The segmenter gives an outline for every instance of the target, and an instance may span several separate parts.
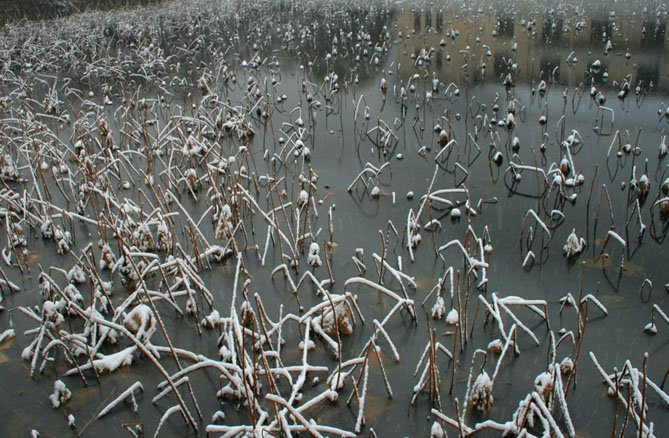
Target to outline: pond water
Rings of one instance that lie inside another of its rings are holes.
[[[644,436],[662,436],[669,427],[669,399],[660,387],[669,373],[669,252],[665,244],[668,228],[669,39],[666,2],[557,3],[499,1],[465,2],[166,2],[150,7],[80,14],[59,20],[5,25],[0,32],[2,183],[2,291],[0,333],[12,327],[16,334],[0,344],[0,421],[4,436],[128,436],[247,436],[313,435],[439,436],[435,422],[450,434],[498,436],[503,432],[598,437],[639,435],[636,421],[644,423]],[[481,411],[472,387],[483,370],[494,379],[491,405]],[[104,364],[131,348],[132,363],[98,375],[90,369],[91,359]],[[53,409],[50,397],[59,378],[67,385],[72,399]],[[609,395],[597,362],[607,375],[622,371],[618,398]],[[144,389],[127,398],[98,420],[100,411],[138,381]],[[104,241],[117,259],[113,272],[100,266]],[[168,377],[180,390],[155,401]],[[143,316],[152,336],[142,336],[131,320]],[[108,326],[117,330],[117,343],[99,342]],[[546,371],[550,389],[535,388],[535,379]],[[533,413],[515,424],[525,398]],[[87,278],[79,284],[69,270],[80,265]],[[341,362],[346,376],[340,389],[333,384]],[[494,341],[509,350],[502,357],[489,346]],[[573,230],[572,257],[563,250]],[[304,337],[314,344],[304,359]],[[333,329],[333,306],[341,329]],[[443,313],[434,307],[441,294]],[[320,254],[309,255],[314,242]]]

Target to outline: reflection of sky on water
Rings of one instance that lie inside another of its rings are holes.
[[[443,80],[453,81],[462,80],[470,81],[493,80],[508,72],[508,60],[517,65],[515,80],[526,82],[552,79],[562,84],[577,85],[582,82],[588,86],[594,77],[587,71],[594,59],[601,59],[604,65],[602,71],[594,80],[601,81],[601,73],[608,72],[608,83],[621,82],[631,74],[631,85],[649,88],[651,83],[658,89],[665,91],[669,89],[669,67],[666,13],[638,13],[632,9],[625,10],[622,5],[616,4],[616,15],[604,10],[592,11],[592,16],[578,8],[551,9],[547,12],[533,4],[524,3],[524,7],[508,2],[495,7],[466,8],[431,7],[408,9],[399,14],[397,26],[405,38],[400,38],[400,53],[397,61],[402,64],[404,77],[410,74],[411,66],[416,63],[415,56],[425,47],[434,49],[431,59],[432,67]],[[608,55],[604,55],[604,48],[610,39],[613,49]]]

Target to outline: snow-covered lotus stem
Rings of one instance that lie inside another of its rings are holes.
[[[125,400],[129,398],[133,404],[133,408],[134,412],[137,412],[137,404],[135,398],[135,392],[139,391],[143,391],[143,387],[140,381],[136,381],[127,389],[115,399],[99,412],[96,418],[98,419],[104,416],[108,413],[114,408]]]
[[[654,304],[651,313],[651,322],[644,327],[644,331],[649,334],[654,335],[658,333],[658,329],[655,323],[655,316],[656,314],[660,316],[662,320],[664,320],[667,325],[669,325],[669,316],[656,304]]]

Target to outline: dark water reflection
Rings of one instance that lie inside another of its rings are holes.
[[[278,151],[282,128],[295,123],[299,113],[306,124],[311,167],[319,176],[316,200],[323,200],[312,228],[327,234],[327,207],[334,205],[333,291],[341,294],[345,280],[360,274],[350,258],[362,247],[372,279],[372,254],[382,252],[379,234],[390,220],[400,232],[400,241],[388,257],[393,267],[400,256],[406,273],[417,279],[418,289],[410,295],[419,305],[449,266],[464,270],[461,253],[445,251],[443,261],[434,255],[431,231],[423,231],[413,264],[402,240],[409,209],[416,211],[434,171],[438,137],[433,125],[450,126],[450,135],[458,144],[438,172],[434,188],[467,187],[473,204],[486,199],[470,224],[479,235],[487,225],[494,249],[488,260],[486,297],[512,295],[548,301],[551,330],[577,330],[573,308],[560,312],[559,300],[567,294],[592,293],[609,309],[604,317],[592,306],[581,350],[576,385],[567,399],[577,436],[610,437],[615,407],[587,353],[593,351],[607,372],[629,360],[638,368],[648,351],[648,376],[661,383],[669,362],[667,326],[656,317],[659,333],[652,337],[643,332],[654,304],[668,311],[667,222],[653,206],[668,175],[666,159],[658,158],[658,147],[668,133],[669,51],[666,3],[658,1],[596,4],[533,2],[432,3],[301,6],[285,1],[223,8],[206,1],[180,11],[170,3],[151,10],[70,18],[62,27],[90,26],[94,41],[78,62],[51,51],[17,47],[29,39],[17,28],[4,27],[0,60],[5,77],[50,78],[52,74],[87,93],[95,90],[93,101],[103,104],[103,85],[110,85],[113,104],[96,110],[107,117],[117,143],[123,143],[122,124],[113,118],[123,98],[134,94],[170,104],[151,106],[150,117],[163,127],[174,113],[193,114],[190,107],[212,91],[232,107],[247,105],[249,79],[262,83],[271,116],[266,126],[254,118],[257,134],[249,144],[259,175],[273,174],[278,166],[263,158],[263,150]],[[56,255],[53,244],[38,238],[39,230],[26,229],[29,248],[36,256],[29,273],[2,266],[23,292],[4,295],[0,326],[4,330],[13,322],[18,338],[0,347],[0,421],[5,436],[27,436],[34,427],[44,436],[76,436],[99,408],[139,379],[146,391],[138,397],[138,416],[126,405],[90,425],[83,435],[128,436],[120,424],[143,423],[151,436],[168,404],[150,402],[161,377],[146,358],[136,357],[134,365],[108,375],[86,389],[75,377],[66,380],[75,397],[61,411],[52,409],[47,401],[54,379],[66,370],[62,362],[32,379],[20,353],[33,339],[23,333],[35,324],[13,308],[40,304],[36,265],[71,267],[73,257]],[[402,362],[384,361],[395,398],[388,399],[378,367],[370,373],[365,437],[372,427],[378,436],[429,436],[432,404],[424,393],[409,410],[415,366],[429,337],[422,308],[416,325],[404,314],[390,321],[388,330],[399,350]],[[520,400],[530,391],[535,377],[546,369],[549,331],[531,312],[518,312],[542,343],[537,347],[527,335],[517,338],[521,354],[506,361],[495,384],[493,408],[486,414],[472,413],[465,418],[468,425],[488,419],[508,421]],[[566,188],[566,196],[577,194],[574,203],[560,198],[552,188],[538,201],[536,176],[530,171],[514,184],[507,169],[509,160],[546,169],[565,158],[560,144],[574,129],[582,136],[582,145],[574,151],[574,166],[584,174],[585,185]],[[485,326],[480,308],[471,339],[456,356],[454,388],[450,395],[451,361],[439,359],[441,411],[455,418],[455,397],[462,403],[473,352],[499,336],[491,321]],[[300,312],[284,278],[270,273],[281,260],[277,250],[271,250],[263,267],[252,249],[243,254],[252,279],[249,292],[258,292],[275,320],[282,304],[285,312]],[[544,250],[535,245],[536,261],[525,270],[520,232],[527,210],[561,210],[565,218]],[[225,410],[227,424],[250,424],[247,409],[214,397],[222,381],[209,371],[191,376],[204,418],[201,431],[218,409]],[[174,345],[217,358],[217,334],[206,330],[199,336],[193,318],[164,315]],[[371,320],[385,315],[392,305],[367,288],[353,288],[369,321],[344,341],[343,356],[354,357],[372,333]],[[234,262],[201,273],[223,315],[231,298]],[[358,409],[341,399],[336,405],[320,407],[309,413],[318,421],[352,431]],[[431,212],[442,222],[434,236],[436,246],[467,236],[468,220],[450,221],[448,208]],[[12,120],[22,104],[37,106],[16,93],[16,82],[3,82],[3,96],[10,96],[5,112],[3,149],[11,151]],[[377,200],[360,186],[351,193],[346,190],[368,161],[376,166],[391,162],[378,181],[380,195]],[[634,174],[648,174],[651,192],[639,208],[647,230],[640,242],[637,218],[630,220],[637,197],[628,187]],[[365,132],[385,121],[398,139],[385,152],[373,144]],[[657,437],[669,428],[669,410],[655,394],[648,402]],[[573,228],[589,245],[576,261],[565,260],[561,248]],[[625,248],[609,243],[610,262],[605,266],[593,260],[602,253],[606,231],[611,225],[628,242]],[[202,189],[197,202],[183,190],[180,200],[194,218],[200,218],[208,209]],[[162,428],[160,436],[195,436],[176,415]],[[517,105],[516,126],[512,131],[493,123],[510,105]],[[299,363],[296,331],[286,334],[285,363]],[[607,153],[616,132],[638,151],[616,157],[617,143],[607,160]],[[78,247],[98,240],[96,227],[77,225]],[[332,357],[324,344],[319,344],[309,360],[333,366]],[[453,342],[444,323],[432,321],[441,342],[450,349]],[[242,140],[228,138],[219,142],[225,156],[236,153]],[[63,98],[72,116],[91,107],[74,98]],[[247,246],[264,246],[265,227],[258,225]],[[146,59],[159,46],[164,60],[148,72]],[[308,287],[299,295],[306,308],[320,301]],[[72,127],[49,125],[69,145]],[[37,81],[31,96],[38,103],[49,87]],[[78,428],[70,432],[62,413],[75,413]],[[126,23],[152,21],[155,14],[159,26],[136,29]],[[200,230],[213,242],[214,231],[205,218]],[[649,297],[638,293],[645,279],[652,281]],[[499,168],[490,159],[495,151],[502,151],[503,163]],[[603,185],[610,196],[614,223],[610,220]],[[514,136],[521,142],[515,158],[510,146]],[[117,196],[138,199],[135,187]],[[113,67],[95,70],[100,56]],[[601,218],[595,231],[595,214],[601,198]],[[468,316],[473,319],[477,300],[471,298]],[[383,78],[388,83],[385,99],[378,87]],[[626,81],[630,87],[624,99],[617,98]],[[599,108],[596,99],[603,97],[609,112]],[[292,178],[293,169],[280,168],[280,174]],[[568,355],[572,347],[561,347],[558,358]],[[200,78],[209,78],[210,90],[205,91]],[[328,277],[324,268],[316,269],[317,278]],[[322,105],[309,107],[308,95]],[[128,296],[118,284],[116,297]],[[495,360],[489,359],[485,369],[491,372]],[[477,155],[470,138],[482,149]],[[433,79],[441,81],[434,92]]]

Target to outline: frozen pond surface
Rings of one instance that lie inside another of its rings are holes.
[[[0,177],[1,269],[0,419],[4,436],[136,436],[409,436],[510,435],[599,437],[664,435],[668,429],[669,252],[665,242],[669,228],[669,39],[666,2],[654,1],[592,5],[573,2],[248,2],[165,2],[152,7],[75,15],[56,21],[7,25],[0,30]]]

